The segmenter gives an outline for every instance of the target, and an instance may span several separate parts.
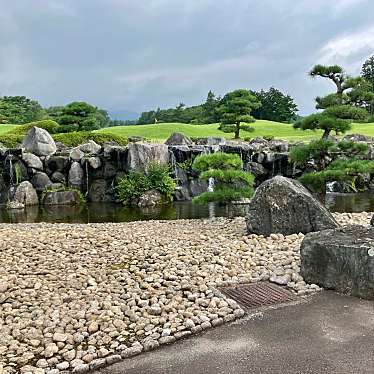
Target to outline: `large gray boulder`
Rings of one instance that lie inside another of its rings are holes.
[[[69,171],[68,178],[69,185],[75,188],[76,188],[80,189],[82,186],[84,182],[84,172],[81,166],[78,162],[74,161],[72,164]]]
[[[168,147],[166,144],[160,144],[138,143],[129,143],[128,148],[128,156],[127,161],[128,165],[128,169],[136,171],[140,171],[147,172],[148,168],[151,163],[156,163],[162,165],[167,165],[169,160],[169,156]]]
[[[246,220],[248,233],[268,236],[272,233],[280,233],[284,235],[288,235],[296,233],[306,233],[328,229],[337,228],[338,224],[328,210],[317,200],[312,195],[302,184],[297,181],[280,176],[275,177],[266,181],[259,186],[249,204],[249,208]]]
[[[39,157],[31,153],[23,153],[22,155],[22,159],[23,161],[26,165],[29,168],[37,170],[43,170],[43,164]]]
[[[170,135],[170,136],[165,142],[165,144],[170,145],[192,145],[193,143],[191,139],[183,134],[179,133],[174,133]]]
[[[22,181],[16,188],[13,196],[12,201],[15,202],[22,204],[25,206],[36,205],[38,205],[39,201],[38,200],[38,196],[36,191],[32,184],[28,181]]]
[[[306,235],[301,245],[301,274],[306,282],[317,284],[328,289],[333,289],[339,292],[350,295],[368,299],[374,299],[374,228],[370,226],[356,226],[358,225],[330,230],[326,230]]]
[[[47,156],[55,153],[57,149],[56,145],[53,139],[49,133],[45,130],[34,126],[29,131],[23,141],[22,146],[25,150],[38,156]]]
[[[81,150],[83,153],[88,154],[96,154],[100,153],[102,147],[98,144],[92,140],[89,140],[88,143],[85,143],[78,146],[77,148]]]

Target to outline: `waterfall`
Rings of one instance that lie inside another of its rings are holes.
[[[208,192],[212,192],[214,191],[214,187],[215,181],[213,177],[210,177],[208,181],[208,186],[207,190]]]
[[[9,166],[9,170],[10,182],[10,186],[13,186],[14,184],[13,174],[13,170],[12,155],[10,155],[8,156]]]
[[[86,177],[86,192],[85,196],[87,197],[89,193],[89,174],[88,169],[89,171],[88,164],[88,159],[85,160]]]
[[[336,182],[334,181],[332,182],[330,182],[326,183],[326,192],[330,193],[335,192],[335,186]]]

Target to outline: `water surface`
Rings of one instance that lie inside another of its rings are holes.
[[[108,203],[89,203],[85,205],[76,207],[64,206],[44,206],[28,207],[24,210],[15,210],[11,211],[4,209],[0,209],[0,222],[5,223],[15,223],[24,222],[33,223],[38,222],[61,223],[84,223],[125,222],[141,220],[164,220],[187,219],[222,217],[245,216],[248,206],[244,204],[231,206],[215,204],[203,205],[196,205],[191,202],[176,202],[166,206],[142,209],[134,207],[125,207],[118,204]],[[326,196],[325,205],[333,212],[351,212],[374,211],[374,193],[342,194],[331,193]]]

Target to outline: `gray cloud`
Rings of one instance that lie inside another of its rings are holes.
[[[193,105],[202,101],[210,88],[221,95],[231,89],[240,88],[261,89],[273,85],[294,96],[303,114],[314,110],[313,98],[332,89],[328,83],[308,78],[307,71],[317,62],[338,63],[346,67],[349,73],[356,74],[365,58],[374,51],[374,29],[371,22],[374,6],[371,0],[337,0],[327,5],[325,0],[218,0],[82,0],[20,0],[14,1],[0,0],[0,95],[24,94],[36,98],[46,106],[66,103],[73,100],[85,100],[109,109],[124,109],[140,111],[156,107],[174,106],[181,101]]]

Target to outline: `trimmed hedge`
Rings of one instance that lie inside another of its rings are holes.
[[[92,140],[99,144],[102,144],[108,142],[114,142],[120,145],[125,145],[128,143],[127,138],[120,135],[110,134],[105,133],[89,132],[83,131],[81,132],[75,132],[54,134],[53,136],[54,140],[62,143],[67,146],[72,147],[78,146],[78,145],[86,143],[90,140]],[[0,140],[1,143],[1,137]]]
[[[59,132],[60,126],[57,122],[47,119],[49,120],[45,120],[37,121],[18,126],[8,132],[8,134],[15,135],[26,135],[31,128],[35,126],[44,129],[50,133],[50,134],[54,134]]]

